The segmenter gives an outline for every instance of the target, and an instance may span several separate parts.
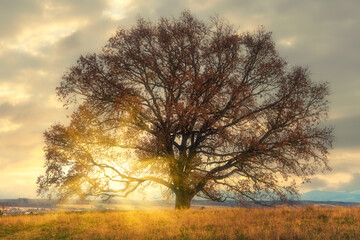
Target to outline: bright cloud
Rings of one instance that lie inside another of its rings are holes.
[[[293,46],[296,40],[295,37],[290,37],[292,38],[288,38],[280,39],[279,43],[282,45],[284,45],[288,47]]]
[[[16,124],[11,122],[10,120],[6,119],[0,119],[0,133],[3,132],[7,132],[14,131],[18,129],[23,125],[21,124]]]
[[[121,19],[125,18],[127,10],[128,11],[132,8],[131,4],[131,0],[111,0],[107,9],[103,11],[103,15],[106,17],[108,17],[115,21],[121,20]]]
[[[23,85],[14,84],[10,83],[5,83],[1,84],[0,82],[0,103],[8,102],[9,103],[13,105],[16,105],[29,99],[30,95],[26,89],[27,88]]]
[[[47,47],[55,43],[60,39],[68,36],[75,32],[77,28],[82,24],[75,22],[74,23],[70,23],[62,25],[58,24],[51,25],[47,26],[42,26],[35,29],[27,30],[18,36],[16,40],[12,40],[8,45],[9,48],[28,53],[35,55],[39,54],[43,48]]]

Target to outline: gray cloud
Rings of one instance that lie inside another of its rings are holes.
[[[189,2],[185,1],[173,1],[161,0],[157,1],[151,0],[149,1],[135,0],[131,2],[131,10],[133,11],[128,11],[126,16],[130,16],[130,18],[138,17],[151,18],[151,19],[168,16],[175,15],[179,14],[182,11],[189,8],[190,6]]]
[[[75,1],[69,0],[58,1],[54,0],[44,0],[40,1],[34,0],[20,0],[14,1],[6,0],[1,2],[0,15],[0,37],[7,40],[8,38],[18,34],[25,29],[29,30],[33,27],[37,27],[50,22],[68,21],[74,19],[86,19],[91,20],[100,18],[102,13],[108,6],[108,1],[104,0],[79,0]]]
[[[359,187],[360,179],[360,173],[355,173],[351,174],[351,180],[348,182],[340,177],[334,177],[334,174],[331,178],[327,179],[323,179],[318,177],[315,177],[311,178],[311,182],[302,185],[301,189],[305,192],[316,189],[317,190],[333,192],[342,191],[351,192],[356,191],[360,191],[360,185]],[[338,183],[332,183],[332,181],[336,181]]]
[[[303,184],[301,187],[305,192],[306,192],[313,189],[322,190],[327,187],[328,187],[329,183],[326,180],[318,178],[319,177],[313,177],[312,179],[311,177],[311,182]]]
[[[34,56],[30,54],[13,50],[8,50],[0,54],[0,71],[1,73],[0,78],[0,82],[3,81],[9,81],[14,77],[18,75],[20,71],[28,69],[39,69],[45,60],[38,56]]]
[[[66,64],[69,64],[69,58],[76,59],[82,54],[92,53],[95,52],[99,52],[106,43],[108,39],[111,35],[115,34],[117,26],[115,22],[105,18],[101,18],[93,22],[85,27],[78,30],[72,34],[62,39],[45,54],[50,54],[57,55],[59,58],[67,60]]]
[[[335,143],[335,147],[344,148],[344,147],[351,148],[358,148],[360,145],[360,115],[357,115],[353,116],[336,119],[329,122],[334,125],[335,129],[335,137],[336,135]]]
[[[39,1],[33,0],[18,0],[16,1],[6,0],[1,2],[0,15],[0,38],[8,38],[12,36],[17,34],[20,30],[27,26],[28,23],[35,21],[42,15],[43,7]]]
[[[52,10],[52,15],[57,19],[62,18],[66,20],[70,18],[83,17],[92,19],[96,19],[100,17],[103,11],[108,5],[108,1],[104,0],[75,0],[77,1],[69,0],[64,0],[60,1],[54,0],[48,0],[47,3]]]

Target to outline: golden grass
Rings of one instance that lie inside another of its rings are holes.
[[[323,240],[332,239],[360,239],[360,207],[344,208],[346,207],[324,208],[305,207],[301,208],[291,208],[285,207],[273,209],[244,209],[246,208],[192,210],[178,211],[174,210],[130,211],[84,212],[55,213],[42,215],[6,216],[0,218],[0,239],[127,239],[319,239]]]

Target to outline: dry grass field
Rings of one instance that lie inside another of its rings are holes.
[[[0,239],[127,239],[319,239],[323,240],[332,239],[360,239],[360,207],[347,208],[343,207],[325,208],[308,207],[296,208],[285,207],[273,209],[253,209],[237,208],[175,211],[177,210],[114,211],[98,212],[79,212],[55,213],[40,215],[6,216],[0,217]]]

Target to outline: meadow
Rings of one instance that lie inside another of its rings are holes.
[[[118,211],[93,211],[53,213],[34,215],[4,216],[0,218],[0,239],[127,239],[323,239],[360,239],[360,207],[344,207],[322,208],[308,206],[295,208],[286,207],[272,208],[255,208],[249,209],[245,208],[201,209],[193,209],[181,211],[177,210],[140,210]]]

